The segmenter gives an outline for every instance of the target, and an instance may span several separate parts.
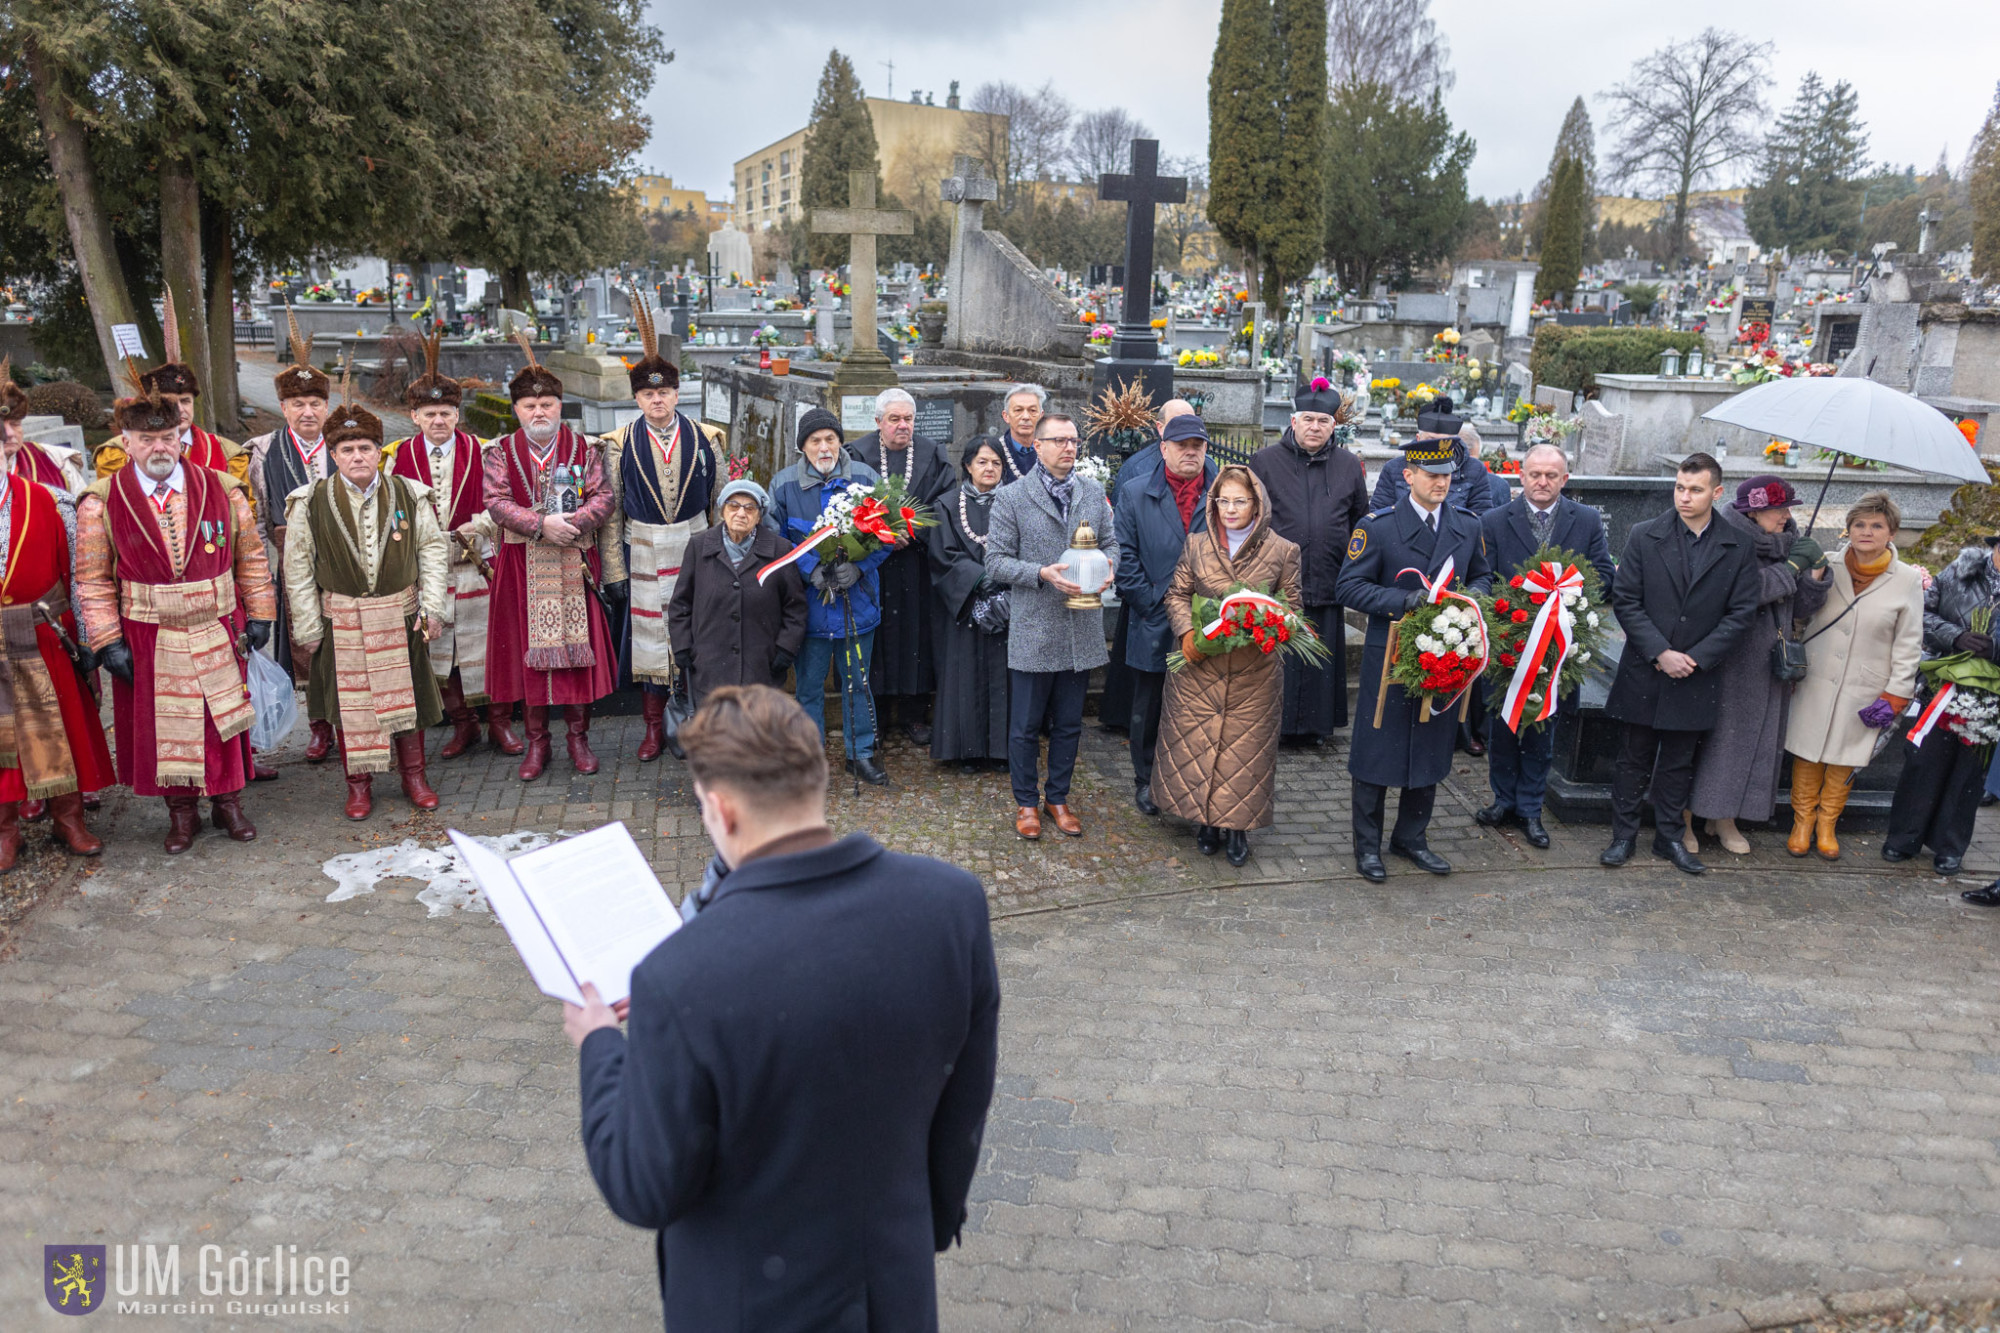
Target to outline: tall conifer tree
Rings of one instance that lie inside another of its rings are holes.
[[[883,201],[877,141],[862,87],[849,58],[834,49],[824,67],[805,138],[800,177],[800,201],[808,216],[815,207],[847,207],[850,202],[850,172],[861,171],[875,174],[878,207]],[[850,241],[843,235],[813,234],[810,246],[811,263],[822,268],[847,263]]]

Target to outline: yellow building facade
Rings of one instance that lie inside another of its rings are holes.
[[[662,211],[675,212],[692,210],[711,229],[718,228],[731,218],[732,206],[728,200],[710,200],[702,190],[676,187],[671,177],[651,174],[639,174],[627,186],[641,211]]]
[[[935,198],[938,182],[950,175],[954,156],[987,134],[986,122],[991,121],[999,142],[1005,142],[1006,117],[948,107],[869,98],[864,99],[876,138],[884,190],[908,203]],[[745,232],[775,227],[803,217],[799,183],[807,130],[802,128],[735,162],[733,187],[734,217]]]

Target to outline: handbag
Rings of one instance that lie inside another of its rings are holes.
[[[1777,680],[1784,683],[1797,683],[1808,675],[1808,659],[1806,647],[1803,642],[1789,638],[1781,623],[1778,628],[1779,638],[1772,646],[1770,659],[1772,672]]]
[[[975,593],[966,616],[973,626],[988,635],[999,636],[1007,633],[1010,619],[1010,603],[1009,588],[1005,585],[986,587]]]
[[[691,692],[688,672],[677,671],[672,685],[669,690],[663,715],[664,733],[668,738],[677,738],[678,732],[692,717],[695,710],[691,700]]]

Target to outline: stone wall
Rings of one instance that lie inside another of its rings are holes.
[[[983,229],[966,231],[949,305],[946,348],[960,352],[1033,358],[1082,356],[1087,329],[1081,322],[1079,310],[1003,234]]]

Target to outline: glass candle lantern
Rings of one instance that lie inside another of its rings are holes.
[[[1073,611],[1102,608],[1102,591],[1111,581],[1112,571],[1108,559],[1100,549],[1093,529],[1086,523],[1076,529],[1071,546],[1062,556],[1068,578],[1080,587],[1080,592],[1067,598],[1064,605]]]

